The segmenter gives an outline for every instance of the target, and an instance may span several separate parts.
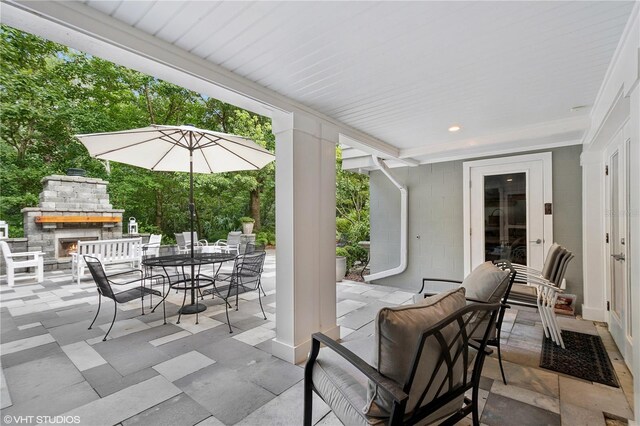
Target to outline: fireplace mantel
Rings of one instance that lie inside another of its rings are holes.
[[[93,216],[35,216],[35,223],[117,223],[122,221],[122,217]]]

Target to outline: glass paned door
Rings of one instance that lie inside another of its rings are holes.
[[[514,173],[484,176],[484,260],[507,259],[515,263],[527,265],[527,173]]]
[[[537,269],[542,269],[546,252],[553,242],[552,173],[551,153],[540,153],[492,159],[471,161],[463,163],[463,178],[466,184],[463,189],[464,229],[466,236],[464,242],[464,252],[465,256],[464,273],[468,274],[481,263],[502,258]]]

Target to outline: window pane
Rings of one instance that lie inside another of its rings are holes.
[[[526,173],[519,173],[485,176],[484,183],[485,260],[508,259],[515,263],[527,265],[527,224]]]

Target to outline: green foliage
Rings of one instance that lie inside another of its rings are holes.
[[[348,219],[341,217],[337,217],[336,220],[336,229],[337,233],[342,234],[347,234],[349,231],[351,227],[351,223]]]
[[[276,239],[275,232],[272,228],[271,230],[264,229],[256,234],[256,243],[258,244],[267,246],[268,245],[275,246],[276,242]]]
[[[368,241],[370,236],[369,199],[369,180],[367,176],[342,170],[341,150],[338,148],[336,152],[337,164],[336,185],[337,189],[336,200],[336,227],[337,237],[344,246],[343,252],[347,259],[348,269],[351,269],[356,261],[366,262],[367,252],[356,244],[361,241]]]
[[[368,255],[368,251],[359,246],[345,246],[344,249],[348,252],[349,256],[355,264],[356,261],[362,263],[366,263]]]
[[[270,151],[275,151],[275,140],[269,119],[158,79],[20,31],[0,24],[0,218],[10,224],[10,237],[22,235],[22,208],[37,205],[43,176],[64,173],[68,167],[85,168],[88,176],[109,180],[108,190],[112,207],[125,210],[124,217],[136,216],[141,232],[163,233],[165,242],[172,242],[175,233],[189,229],[188,198],[189,179],[186,173],[156,172],[114,162],[110,164],[91,158],[84,146],[74,138],[75,134],[102,132],[144,127],[150,124],[192,124],[199,127],[236,134],[250,138]],[[227,233],[238,228],[239,218],[253,218],[258,243],[275,245],[275,162],[260,170],[195,176],[196,228],[200,237],[212,241],[227,237]],[[369,238],[368,177],[341,170],[341,153],[337,149],[336,202],[337,230],[350,245]]]
[[[363,264],[367,259],[367,251],[358,246],[347,246],[343,247],[336,247],[336,255],[346,257],[347,261],[347,270],[352,269],[354,265],[357,261]]]
[[[349,255],[346,249],[342,247],[336,247],[336,256],[347,257]]]
[[[188,173],[155,172],[113,162],[108,173],[106,164],[90,157],[86,149],[74,138],[74,134],[101,132],[143,127],[151,124],[193,124],[199,127],[242,135],[273,151],[275,146],[270,120],[194,92],[3,25],[0,29],[0,106],[2,113],[0,124],[0,218],[9,222],[11,236],[18,236],[22,227],[21,207],[37,206],[42,177],[52,174],[64,174],[68,167],[86,168],[88,176],[106,179],[110,182],[108,189],[112,206],[126,210],[123,217],[136,216],[141,230],[160,232],[172,239],[175,232],[181,232],[189,228],[188,201]],[[202,237],[211,240],[226,238],[228,232],[237,228],[238,217],[251,216],[263,226],[275,227],[274,164],[258,171],[195,176],[196,229]]]
[[[255,219],[254,219],[250,217],[244,216],[239,219],[241,223],[255,223]]]

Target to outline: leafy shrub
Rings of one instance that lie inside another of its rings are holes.
[[[276,242],[276,238],[275,231],[270,229],[262,229],[261,231],[257,233],[256,238],[256,243],[259,244],[267,246],[268,245],[275,246]]]
[[[366,250],[359,246],[348,246],[344,247],[349,255],[352,260],[353,265],[357,261],[363,264],[367,261],[368,254],[367,250]]]
[[[349,220],[345,218],[340,217],[336,217],[336,231],[341,234],[346,234],[348,233],[351,226],[351,224]]]
[[[349,251],[348,247],[337,247],[336,250],[336,256],[341,256],[346,257],[347,269],[347,271],[351,270],[354,264],[355,259],[349,252]]]

